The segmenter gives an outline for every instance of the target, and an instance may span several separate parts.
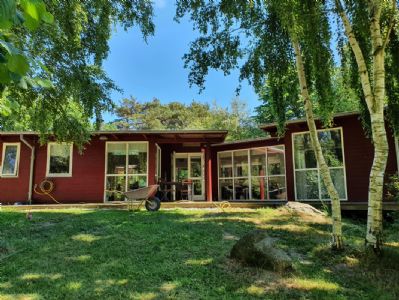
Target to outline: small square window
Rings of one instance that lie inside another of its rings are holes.
[[[68,177],[72,176],[72,163],[73,145],[64,143],[61,144],[57,143],[48,143],[47,170],[47,176],[58,177]]]

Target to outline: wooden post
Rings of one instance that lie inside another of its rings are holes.
[[[210,145],[207,145],[203,147],[202,146],[201,150],[204,154],[205,164],[205,185],[206,201],[211,202],[213,201],[212,192],[212,164],[211,149]]]

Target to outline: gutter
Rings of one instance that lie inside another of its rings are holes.
[[[35,147],[28,143],[24,138],[23,134],[20,134],[20,139],[31,151],[30,168],[29,181],[29,185],[28,198],[29,206],[32,202],[32,197],[33,179],[34,162],[35,158]]]

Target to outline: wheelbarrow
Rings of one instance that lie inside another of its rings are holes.
[[[160,199],[155,196],[157,192],[159,185],[150,185],[150,186],[129,191],[125,192],[113,191],[121,194],[125,197],[128,203],[128,210],[134,210],[134,206],[137,211],[144,202],[145,206],[148,211],[158,211],[160,208],[161,202],[160,204]]]

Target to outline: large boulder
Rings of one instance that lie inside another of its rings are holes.
[[[242,237],[233,247],[230,254],[230,257],[248,265],[262,268],[278,272],[280,273],[292,270],[292,259],[285,251],[278,246],[279,239],[271,237],[264,231],[260,230],[254,230]]]
[[[324,212],[323,212],[308,204],[295,201],[288,201],[284,207],[288,210],[292,212],[304,213],[309,215],[320,216],[325,216]]]

